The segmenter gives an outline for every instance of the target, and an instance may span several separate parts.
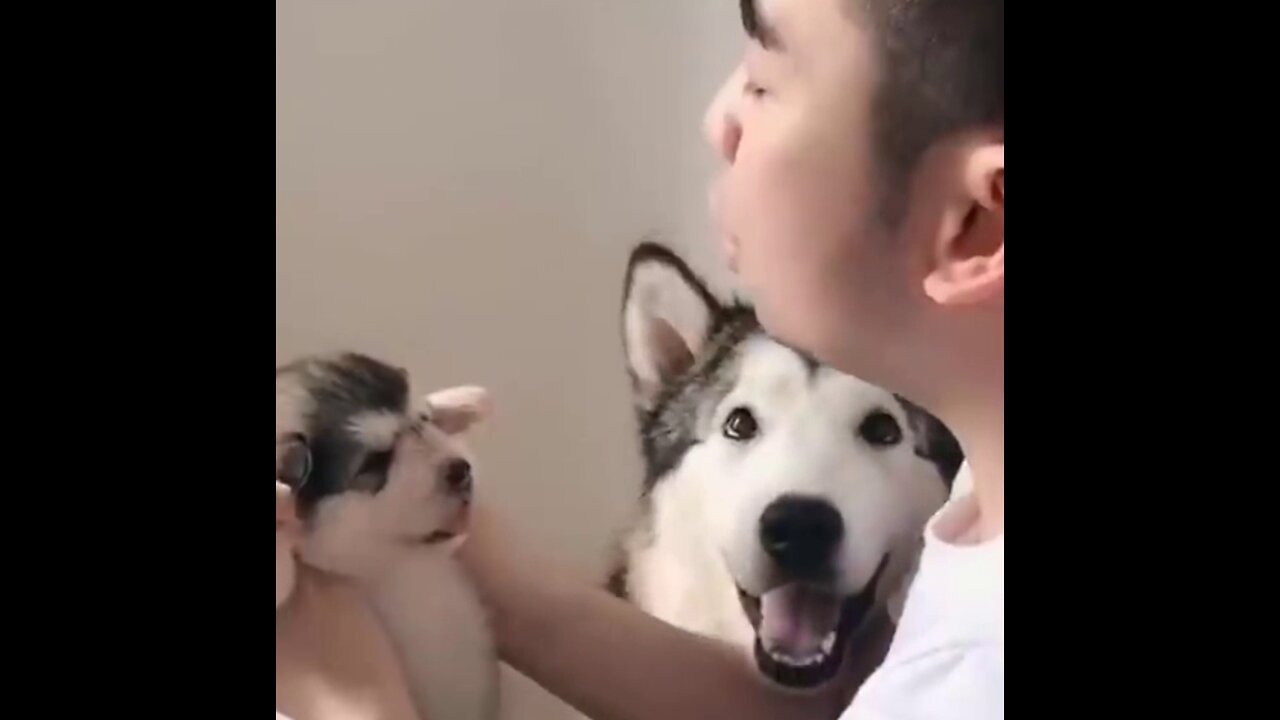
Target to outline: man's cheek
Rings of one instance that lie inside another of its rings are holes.
[[[776,235],[790,213],[788,191],[785,182],[779,182],[777,177],[768,166],[737,167],[726,188],[723,210],[727,219],[726,228],[732,236],[736,236],[745,253],[763,242],[767,243],[772,236]]]

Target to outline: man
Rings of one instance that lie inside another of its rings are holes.
[[[729,260],[753,299],[766,330],[836,367],[892,389],[925,406],[952,427],[965,449],[974,491],[949,503],[928,526],[924,554],[888,659],[847,704],[854,688],[835,688],[811,697],[786,696],[763,683],[735,652],[669,627],[604,594],[555,575],[481,516],[463,553],[494,613],[499,649],[507,661],[597,720],[701,718],[799,718],[990,720],[1003,717],[1004,150],[1003,143],[1003,0],[741,0],[744,26],[751,40],[743,61],[714,102],[708,118],[709,138],[728,166],[712,197]]]

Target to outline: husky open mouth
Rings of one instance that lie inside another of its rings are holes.
[[[835,678],[842,664],[849,639],[862,627],[874,602],[877,586],[887,564],[887,554],[882,559],[870,581],[858,594],[843,596],[836,594],[830,586],[801,582],[786,583],[755,597],[738,588],[738,594],[744,611],[755,632],[754,655],[758,668],[765,676],[786,687],[801,689],[813,688]]]

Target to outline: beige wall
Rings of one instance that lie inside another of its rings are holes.
[[[632,242],[656,233],[684,250],[723,287],[706,230],[704,182],[712,165],[699,136],[702,107],[737,50],[736,2],[721,0],[277,0],[276,361],[313,349],[361,349],[401,363],[428,386],[478,382],[494,390],[499,418],[477,441],[484,491],[523,522],[531,538],[586,571],[597,572],[610,537],[631,506],[640,475],[617,324],[623,262]],[[566,711],[528,683],[516,680],[506,688],[507,718],[568,718]]]

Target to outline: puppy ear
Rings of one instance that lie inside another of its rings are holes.
[[[296,433],[290,433],[278,439],[276,443],[276,478],[296,492],[309,479],[312,469],[312,457],[308,441],[303,435]]]
[[[632,252],[626,273],[622,319],[624,345],[636,406],[650,410],[665,384],[685,373],[693,366],[723,310],[702,281],[680,257],[665,247],[654,243],[643,243]]]
[[[432,422],[448,435],[463,434],[476,424],[490,416],[492,412],[492,404],[489,393],[485,388],[477,386],[461,386],[434,392],[426,398]]]

